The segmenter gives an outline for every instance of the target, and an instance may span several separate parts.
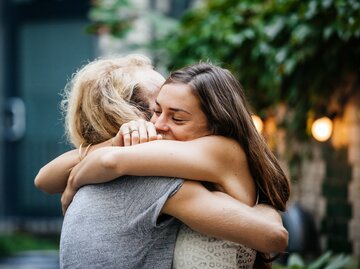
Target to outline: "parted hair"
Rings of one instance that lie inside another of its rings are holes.
[[[279,164],[276,158],[267,145],[263,137],[257,131],[251,117],[251,111],[240,82],[234,76],[231,72],[227,70],[209,63],[200,63],[194,65],[188,66],[171,73],[165,84],[174,83],[180,83],[189,85],[193,92],[198,98],[200,102],[202,110],[207,118],[208,126],[212,134],[228,137],[238,141],[246,154],[249,167],[252,176],[256,183],[259,194],[259,202],[269,204],[278,210],[285,211],[287,202],[290,195],[290,184],[285,174]],[[271,268],[270,262],[274,259],[267,254],[258,252],[254,268]]]
[[[61,104],[61,108],[65,118],[65,131],[68,139],[76,148],[81,144],[100,143],[116,135],[121,125],[132,120],[136,120],[140,118],[148,118],[150,113],[148,101],[144,97],[142,86],[133,75],[134,71],[144,68],[153,68],[150,59],[142,55],[132,54],[124,57],[100,58],[90,62],[78,70],[67,84],[65,88]]]

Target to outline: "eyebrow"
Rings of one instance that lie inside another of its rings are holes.
[[[176,112],[183,112],[187,114],[191,115],[191,113],[185,110],[178,108],[174,108],[170,107],[169,110]],[[156,105],[160,106],[161,107],[160,103],[156,100],[158,99],[155,100]]]

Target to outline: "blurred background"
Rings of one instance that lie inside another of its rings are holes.
[[[288,253],[280,261],[279,268],[324,268],[330,264],[335,268],[355,268],[360,257],[360,0],[266,0],[262,1],[238,0],[68,0],[1,0],[0,8],[0,131],[0,268],[57,268],[57,251],[62,219],[59,195],[47,195],[36,189],[33,183],[36,174],[43,165],[61,153],[71,148],[64,136],[63,123],[59,108],[62,90],[71,76],[79,67],[100,56],[116,54],[143,53],[151,58],[156,68],[165,76],[172,70],[200,60],[209,60],[231,70],[243,85],[253,109],[255,123],[280,161],[291,181],[292,193],[287,212],[281,215],[290,235]]]

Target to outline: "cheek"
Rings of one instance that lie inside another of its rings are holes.
[[[190,138],[188,139],[194,139],[206,136],[210,134],[210,132],[208,128],[208,125],[206,121],[198,121],[198,123],[197,124],[192,126],[193,127],[189,129],[187,133]]]
[[[186,130],[183,129],[187,129],[183,127],[185,126],[174,125],[176,124],[169,126],[169,130],[167,139],[171,140],[186,141],[187,139],[186,134]]]
[[[187,141],[195,139],[199,137],[196,129],[195,126],[177,126],[177,128],[173,128],[172,131],[173,134],[176,140],[183,141]]]

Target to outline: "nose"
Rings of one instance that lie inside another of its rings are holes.
[[[159,114],[161,115],[155,119],[154,124],[155,127],[157,131],[164,132],[170,131],[169,130],[169,129],[165,115],[162,113],[163,114]]]

